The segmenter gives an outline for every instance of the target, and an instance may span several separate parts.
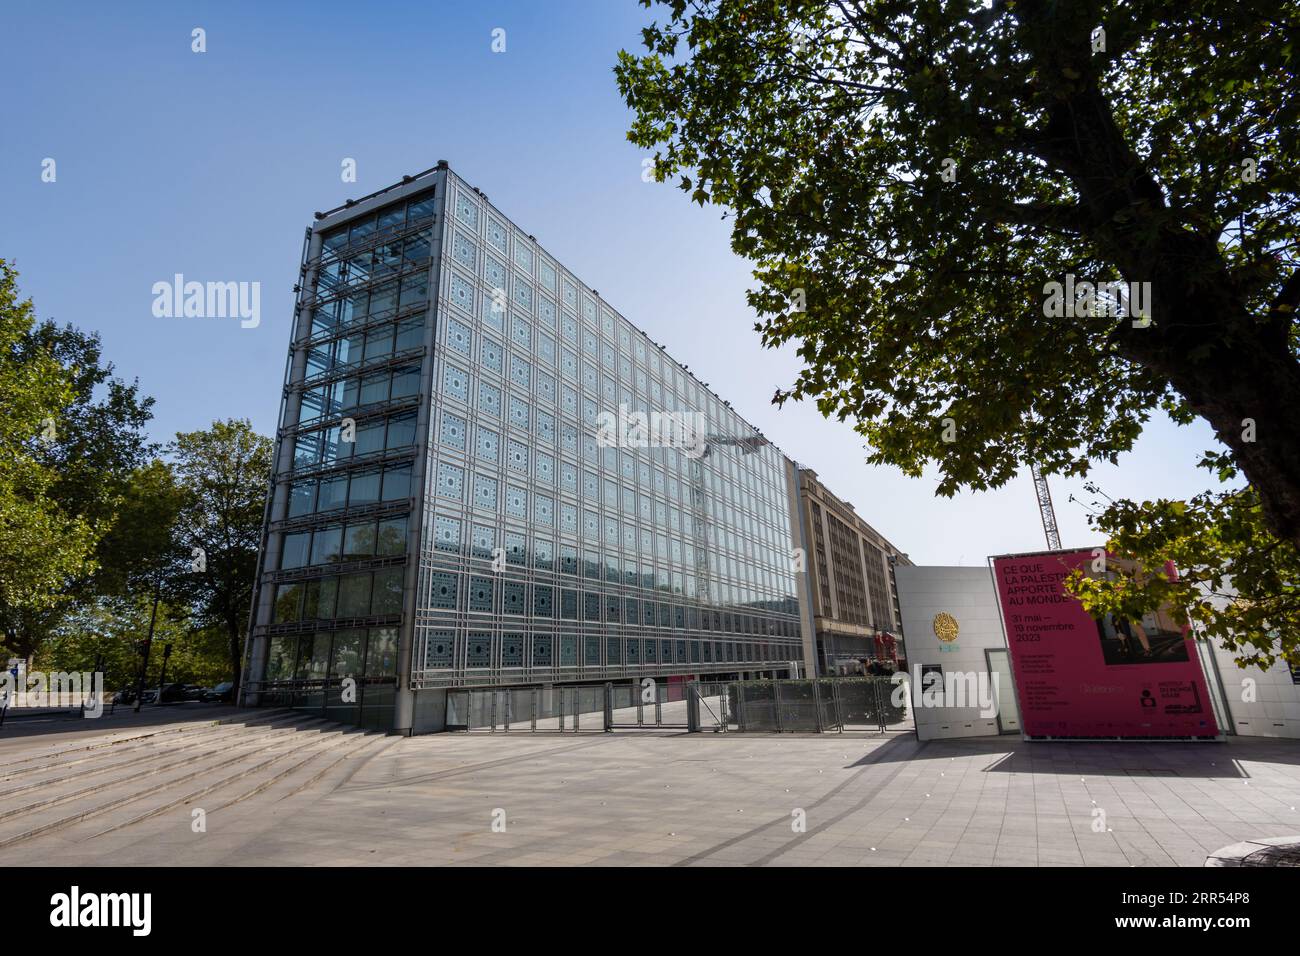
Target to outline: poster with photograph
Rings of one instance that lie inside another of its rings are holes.
[[[1037,737],[1217,737],[1218,731],[1205,678],[1189,634],[1177,625],[1166,607],[1136,620],[1116,615],[1091,616],[1065,588],[1065,578],[1077,567],[1092,576],[1136,576],[1147,573],[1130,562],[1108,556],[1104,572],[1094,571],[1094,551],[1082,550],[1000,556],[991,559],[1026,736]]]

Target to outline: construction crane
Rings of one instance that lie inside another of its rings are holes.
[[[770,443],[762,434],[738,438],[723,435],[711,434],[705,436],[705,448],[700,457],[705,458],[710,454],[713,445],[726,445],[739,447],[743,454],[749,454],[761,447]]]
[[[1053,506],[1050,491],[1046,477],[1036,463],[1031,463],[1031,472],[1041,519],[1049,550],[1061,550],[1061,541]]]

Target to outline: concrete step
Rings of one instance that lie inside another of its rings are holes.
[[[172,755],[208,749],[222,742],[248,736],[249,728],[239,725],[223,725],[212,725],[201,733],[188,734],[173,741],[164,742],[156,738],[148,738],[135,745],[95,752],[79,757],[0,777],[0,803],[24,793],[40,790],[70,780],[82,780],[109,773],[119,773]]]
[[[313,715],[282,709],[246,718],[242,716],[206,721],[194,721],[150,727],[137,732],[129,730],[114,734],[94,736],[82,743],[72,746],[58,747],[10,761],[0,756],[0,782],[20,774],[49,767],[65,766],[101,756],[106,753],[118,753],[137,748],[149,742],[165,741],[174,736],[195,736],[233,726],[251,727],[272,724],[319,719]]]
[[[196,803],[201,804],[208,815],[252,800],[296,773],[319,762],[330,762],[352,749],[354,737],[362,735],[343,731],[324,731],[316,740],[256,755],[265,758],[246,765],[226,768],[220,775],[206,774],[190,782],[189,787],[176,789],[133,803],[129,813],[111,812],[98,821],[91,837],[100,837],[159,817],[171,810]]]
[[[157,766],[148,766],[124,780],[98,781],[85,785],[76,780],[56,785],[49,791],[42,792],[40,799],[0,812],[0,847],[4,847],[147,798],[207,778],[211,779],[229,770],[227,777],[234,779],[251,766],[267,766],[300,748],[309,740],[332,736],[334,725],[315,720],[317,726],[301,727],[295,725],[252,728],[236,739],[209,741],[212,746],[181,754],[169,753]]]

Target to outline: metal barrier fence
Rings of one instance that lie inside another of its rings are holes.
[[[907,709],[907,692],[887,677],[829,678],[736,682],[726,685],[725,712],[740,732],[777,732],[820,733],[854,731],[886,732],[913,730]]]
[[[446,726],[449,730],[500,732],[605,732],[623,729],[682,730],[692,732],[822,733],[912,731],[905,695],[888,677],[867,677],[713,682],[562,685],[450,690],[447,695]]]
[[[669,729],[688,730],[689,684],[652,682],[645,684],[614,684],[531,686],[513,688],[457,689],[447,692],[446,729],[508,733],[513,731],[577,733],[587,731],[603,732],[619,729]]]

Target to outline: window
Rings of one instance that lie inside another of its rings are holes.
[[[356,426],[353,444],[339,443],[339,457],[346,457],[350,454],[363,455],[369,454],[382,450],[384,445],[384,436],[386,423],[384,419],[377,419]]]
[[[449,517],[440,515],[435,517],[434,546],[436,550],[454,553],[459,553],[461,546],[461,521]]]
[[[291,622],[299,619],[302,594],[302,586],[299,582],[277,586],[275,595],[273,623]]]
[[[510,362],[510,378],[512,382],[525,390],[530,389],[531,377],[531,366],[528,362],[516,355],[512,355]]]
[[[456,218],[470,228],[472,232],[477,232],[478,218],[478,208],[462,193],[458,192],[456,198]]]
[[[466,420],[445,410],[442,414],[440,440],[444,446],[461,451],[465,451],[465,445],[467,426]]]
[[[443,387],[446,394],[464,402],[468,402],[468,374],[455,366],[447,365],[444,371],[443,380]]]
[[[413,413],[389,418],[388,423],[386,448],[391,449],[403,448],[411,445],[415,442],[416,417]],[[358,443],[358,454],[362,453],[359,441]]]
[[[385,231],[403,225],[405,218],[405,208],[400,202],[380,211],[378,215],[378,231]]]
[[[478,458],[486,461],[495,462],[499,460],[500,448],[500,438],[497,432],[480,426],[477,433],[476,454]]]
[[[403,579],[404,569],[399,567],[375,572],[374,577],[371,613],[376,615],[401,613],[402,609]]]
[[[344,507],[347,498],[348,478],[345,474],[321,480],[317,510],[321,512],[332,510]]]
[[[481,475],[476,475],[474,481],[474,498],[473,503],[476,508],[492,511],[496,511],[498,500],[498,484],[495,479]]]
[[[354,473],[351,477],[351,487],[349,495],[349,504],[353,507],[374,503],[378,500],[380,488],[380,473],[376,471],[365,473]]]
[[[400,517],[379,521],[376,538],[376,556],[391,556],[404,554],[406,550],[407,517]]]
[[[507,633],[502,636],[501,663],[503,667],[521,667],[523,663],[523,655],[524,635],[519,633]]]
[[[450,668],[453,662],[452,655],[452,632],[445,630],[429,631],[425,640],[425,666],[429,668]]]
[[[280,568],[285,570],[301,567],[307,564],[307,559],[311,536],[309,532],[298,533],[285,535],[283,539]]]
[[[314,565],[338,562],[341,555],[342,527],[331,527],[315,531],[310,563]]]
[[[503,371],[503,357],[502,346],[485,336],[480,341],[480,361],[485,368],[499,374]]]
[[[524,598],[524,585],[519,582],[506,581],[503,585],[503,613],[513,615],[521,615],[525,613]]]
[[[296,482],[292,484],[289,499],[288,515],[292,517],[311,513],[315,504],[316,492],[316,484],[314,480]]]
[[[403,308],[417,306],[426,302],[428,297],[428,276],[426,272],[420,271],[402,278],[400,286],[400,303]],[[411,246],[408,242],[408,252]],[[466,305],[467,312],[470,306]]]
[[[391,396],[393,400],[418,394],[419,388],[420,366],[400,366],[392,372],[392,381]],[[462,400],[467,400],[467,395],[461,395]]]
[[[532,662],[535,667],[548,667],[552,666],[553,638],[549,635],[533,635],[533,641]]]
[[[375,554],[375,543],[376,529],[373,522],[367,522],[362,524],[349,524],[346,531],[343,555],[343,560],[347,561],[368,559]]]
[[[431,593],[429,599],[432,607],[440,609],[451,610],[456,609],[457,591],[457,576],[449,572],[432,572],[430,576],[431,582]]]
[[[502,412],[502,403],[500,389],[487,383],[480,383],[479,390],[479,407],[483,412],[499,419]]]
[[[419,219],[432,215],[436,207],[434,193],[431,191],[408,202],[408,222],[413,224]]]
[[[510,516],[523,519],[527,519],[527,493],[521,488],[508,485],[506,492],[506,511]]]
[[[491,612],[495,610],[493,596],[493,578],[474,575],[470,577],[469,590],[469,611]]]
[[[468,312],[473,312],[473,303],[474,295],[472,286],[457,274],[451,273],[450,296],[451,302]]]
[[[370,613],[371,577],[369,573],[347,575],[340,580],[337,616],[341,618],[349,617],[364,616]]]
[[[472,552],[475,557],[485,558],[492,557],[495,548],[496,534],[495,529],[489,526],[474,524],[472,528]]]
[[[411,464],[385,467],[383,474],[382,497],[384,501],[394,501],[409,498],[412,472]]]
[[[526,431],[530,429],[530,410],[526,401],[514,395],[509,398],[510,422],[513,426]]]
[[[326,578],[318,580],[306,582],[304,592],[303,620],[328,620],[335,617],[338,586],[338,578]]]
[[[511,470],[524,474],[528,474],[528,447],[523,443],[510,439],[507,443],[507,467]]]
[[[367,362],[390,356],[393,350],[393,341],[394,325],[385,325],[378,329],[372,330],[366,336],[364,358]]]
[[[398,645],[398,629],[393,627],[370,629],[367,652],[366,676],[393,676],[396,672],[396,660]]]
[[[449,319],[447,323],[447,343],[449,347],[467,357],[471,356],[471,331],[467,326],[453,319]]]
[[[359,675],[362,664],[361,652],[365,636],[365,629],[349,629],[335,632],[333,636],[333,648],[329,668],[329,677],[346,677]]]
[[[395,351],[400,352],[404,350],[421,346],[424,340],[424,321],[422,317],[410,317],[398,322],[394,347]]]
[[[440,463],[438,467],[438,473],[436,489],[438,496],[459,501],[463,500],[463,483],[464,473],[462,468],[446,463]]]

